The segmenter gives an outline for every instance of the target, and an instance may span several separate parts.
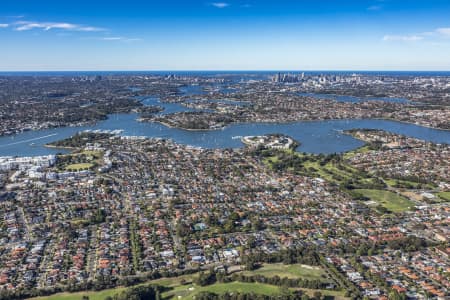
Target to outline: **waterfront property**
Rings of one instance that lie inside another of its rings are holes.
[[[361,141],[342,133],[342,131],[358,128],[378,129],[413,137],[436,143],[450,143],[450,131],[427,128],[416,125],[401,123],[393,121],[375,120],[340,120],[299,122],[283,124],[254,123],[229,125],[224,130],[200,131],[188,131],[175,128],[170,128],[160,124],[137,122],[138,114],[121,114],[119,115],[110,115],[108,119],[100,122],[96,125],[91,127],[67,127],[37,131],[28,131],[12,137],[10,136],[0,137],[0,156],[16,155],[23,156],[28,156],[54,154],[65,150],[61,149],[50,149],[42,146],[51,142],[69,137],[80,131],[91,129],[114,130],[123,129],[122,135],[127,135],[166,138],[170,138],[179,143],[189,145],[207,148],[238,148],[243,146],[240,140],[232,138],[236,136],[250,135],[255,136],[276,133],[286,134],[296,140],[301,141],[301,145],[296,150],[300,152],[319,153],[338,153],[352,150],[364,145]],[[30,145],[30,139],[41,138]]]

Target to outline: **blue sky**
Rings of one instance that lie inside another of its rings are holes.
[[[89,1],[1,0],[0,5],[0,70],[6,71],[15,70],[450,70],[450,0],[357,0],[351,1],[327,0],[236,0],[190,1],[186,0],[144,1]]]

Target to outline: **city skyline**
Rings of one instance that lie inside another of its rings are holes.
[[[413,1],[381,0],[347,1],[285,1],[275,3],[270,1],[177,1],[166,3],[161,1],[114,3],[99,1],[93,3],[82,0],[75,4],[47,1],[23,4],[14,2],[0,4],[0,38],[3,42],[0,51],[0,71],[120,70],[395,70],[450,70],[450,23],[448,19],[450,2],[438,0],[429,2]]]

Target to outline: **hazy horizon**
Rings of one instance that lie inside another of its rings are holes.
[[[361,70],[347,69],[332,70],[324,69],[263,69],[259,70],[251,69],[163,69],[159,70],[141,69],[131,69],[127,70],[113,69],[72,69],[74,70],[66,69],[56,69],[54,70],[0,70],[0,74],[9,73],[74,73],[78,72],[80,73],[85,72],[89,73],[98,72],[112,72],[116,73],[121,72],[133,72],[131,73],[140,72],[155,73],[168,72],[185,73],[189,72],[198,73],[204,72],[213,73],[224,72],[228,73],[235,72],[239,73],[243,72],[260,73],[290,72],[301,73],[303,72],[308,73],[310,72],[315,73],[320,72],[333,73],[337,73],[341,72],[346,73],[354,72],[373,73],[381,72],[386,73],[450,73],[450,69],[442,70],[430,70],[426,69],[422,70],[415,69],[407,70],[386,69],[384,70],[378,69],[379,70],[359,69]]]

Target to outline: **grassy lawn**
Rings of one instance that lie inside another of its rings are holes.
[[[423,184],[422,184],[415,182],[406,180],[390,179],[384,179],[385,183],[389,185],[391,187],[397,187],[397,185],[399,185],[404,188],[409,189],[425,188],[432,189],[436,188],[436,186],[431,183]]]
[[[118,287],[116,288],[103,290],[101,291],[89,291],[70,293],[59,293],[51,296],[31,298],[30,300],[81,300],[83,296],[89,296],[89,300],[104,300],[107,296],[111,296],[122,291],[126,289],[126,287]],[[151,281],[141,284],[142,285],[153,284],[157,284],[162,286],[171,287],[175,288],[180,286],[180,283],[183,278],[186,282],[190,282],[193,276],[187,275],[178,277],[174,278],[163,278]]]
[[[183,299],[194,299],[193,297],[201,292],[206,291],[218,294],[222,294],[228,292],[254,293],[268,295],[276,295],[280,293],[280,287],[268,284],[235,282],[227,283],[218,283],[208,286],[201,287],[192,284],[192,278],[198,275],[185,275],[173,278],[163,278],[147,282],[140,285],[155,284],[171,288],[171,290],[167,291],[162,294],[162,299],[178,299],[179,295]],[[285,277],[296,278],[300,277],[308,279],[320,279],[324,271],[320,268],[306,266],[298,264],[292,265],[273,264],[271,265],[267,264],[261,268],[250,273],[261,274],[269,277],[277,275],[281,277]],[[71,293],[61,293],[46,297],[31,298],[34,300],[81,300],[83,296],[88,296],[90,300],[104,300],[107,296],[111,296],[126,289],[125,287],[120,287],[116,288],[99,291],[90,291]],[[344,291],[339,291],[319,290],[324,295],[335,296],[337,300],[348,299],[344,297]],[[304,289],[300,289],[312,296],[316,290]],[[180,283],[184,281],[184,286]],[[296,289],[289,289],[293,291]]]
[[[390,211],[396,213],[405,211],[410,209],[414,207],[414,203],[402,196],[400,196],[390,191],[378,190],[361,189],[356,189],[355,192],[361,193],[363,196],[367,197],[381,205]]]
[[[308,168],[311,167],[317,171],[310,176],[318,176],[326,180],[331,183],[342,184],[346,181],[350,180],[354,180],[356,185],[369,184],[373,183],[373,178],[363,175],[362,177],[358,170],[348,164],[344,162],[340,164],[335,164],[330,162],[322,166],[319,162],[315,161],[307,161],[304,166]]]
[[[400,189],[399,193],[403,196],[404,196],[409,199],[413,201],[417,201],[419,202],[423,201],[423,197],[420,192],[412,191],[409,190],[405,191],[401,191]]]
[[[276,286],[266,284],[256,283],[252,283],[233,282],[229,283],[218,283],[208,286],[201,287],[197,286],[191,284],[178,286],[172,290],[162,294],[163,299],[170,299],[171,296],[174,299],[194,299],[195,295],[199,294],[201,292],[210,292],[218,294],[222,294],[233,291],[233,292],[250,293],[252,292],[260,294],[269,295],[275,295],[280,292],[280,288]]]
[[[319,280],[328,281],[321,276],[325,274],[324,270],[319,267],[308,266],[299,264],[286,265],[279,263],[275,264],[265,264],[260,268],[256,270],[250,271],[244,271],[244,275],[262,275],[267,277],[271,277],[278,276],[282,278],[284,277],[293,278],[302,278],[310,280]]]
[[[89,150],[85,150],[80,153],[81,154],[83,154],[92,156],[98,158],[102,156],[104,154],[100,151],[93,151]]]
[[[68,171],[75,171],[89,169],[93,167],[95,165],[91,163],[79,163],[77,164],[71,164],[66,166],[65,169]]]
[[[77,152],[58,156],[58,160],[57,165],[59,171],[76,171],[80,170],[91,169],[97,165],[102,165],[103,161],[103,152],[97,151],[84,151],[80,152]]]
[[[404,180],[390,179],[385,179],[386,184],[387,184],[392,187],[394,187],[398,184],[402,184],[406,186],[410,186],[412,188],[417,188],[417,187],[419,184],[418,183]]]
[[[285,150],[264,158],[263,163],[273,170],[280,168],[278,165],[284,167],[286,171],[292,171],[297,174],[312,177],[319,177],[329,182],[339,185],[350,183],[355,188],[379,188],[380,184],[376,179],[376,178],[353,167],[344,161],[324,161],[324,159],[314,155],[306,155],[290,150]],[[283,164],[283,162],[288,162],[288,164]]]
[[[270,156],[272,157],[265,158],[264,161],[265,164],[270,165],[274,163],[277,163],[279,160],[280,159],[276,156]]]
[[[356,174],[359,172],[357,170],[348,165],[339,167],[333,164],[329,163],[325,165],[324,168],[333,174],[342,177],[346,180],[350,179],[355,177],[355,173]]]
[[[181,285],[178,278],[168,279],[164,279],[152,281],[148,283],[159,284],[172,287],[173,289],[162,294],[162,299],[193,299],[198,294],[205,291],[220,294],[227,292],[255,293],[257,294],[272,295],[276,295],[280,293],[280,287],[267,284],[234,282],[228,283],[218,283],[208,286],[202,287],[191,284]],[[119,287],[121,288],[111,289],[100,291],[92,291],[72,293],[61,293],[46,297],[42,297],[32,298],[32,300],[81,300],[83,296],[88,296],[90,300],[104,300],[107,296],[111,296],[122,291],[127,288]],[[344,299],[344,292],[338,291],[321,290],[320,292],[324,295],[335,296],[337,300]],[[301,289],[311,296],[317,290]],[[289,290],[294,291],[294,289]]]
[[[126,288],[122,288],[111,289],[100,291],[91,291],[72,293],[61,293],[46,297],[42,297],[32,298],[34,300],[81,300],[83,296],[88,296],[90,300],[103,300],[108,296],[112,296],[117,293],[120,292]]]
[[[349,159],[356,155],[356,154],[361,153],[365,153],[369,151],[370,151],[370,146],[369,148],[368,144],[357,149],[344,153],[344,159]]]
[[[437,193],[438,196],[445,201],[450,201],[450,192],[441,192]]]
[[[232,282],[230,283],[218,283],[208,286],[201,287],[190,284],[176,287],[176,288],[163,294],[163,299],[194,299],[195,296],[202,292],[211,292],[217,294],[223,294],[227,292],[253,293],[267,295],[277,295],[281,293],[280,287],[267,284],[257,283]],[[337,291],[319,290],[323,295],[336,297],[336,299],[347,299],[343,296],[345,292]],[[300,289],[309,295],[312,296],[316,290]],[[295,291],[296,289],[291,288],[290,291]]]
[[[316,171],[313,173],[309,175],[314,176],[316,176],[324,179],[330,182],[333,182],[334,180],[332,175],[326,172],[324,167],[320,166],[319,162],[313,161],[306,161],[304,164],[305,168],[309,170],[311,168],[315,169]]]
[[[344,296],[346,292],[342,291],[335,291],[323,290],[319,290],[324,296],[331,296],[335,297],[335,300],[347,300],[351,298],[349,298]],[[314,291],[315,293],[317,290],[307,289],[300,289],[311,297],[315,296],[314,295]]]
[[[202,287],[191,284],[182,285],[177,281],[176,285],[169,284],[165,286],[172,286],[173,289],[162,294],[163,299],[171,299],[172,296],[176,300],[180,295],[182,299],[194,299],[193,297],[199,293],[205,291],[212,292],[218,294],[222,294],[229,291],[242,292],[248,293],[252,292],[267,295],[274,295],[279,293],[280,288],[276,286],[266,284],[233,282],[229,283],[218,283],[208,286]],[[104,300],[105,297],[113,295],[125,289],[126,288],[119,288],[115,289],[112,289],[96,292],[95,291],[71,293],[62,293],[47,297],[32,298],[35,300],[80,300],[84,296],[89,296],[89,300]],[[163,282],[153,281],[150,283],[159,284],[163,284]],[[170,278],[165,283],[169,283]]]

